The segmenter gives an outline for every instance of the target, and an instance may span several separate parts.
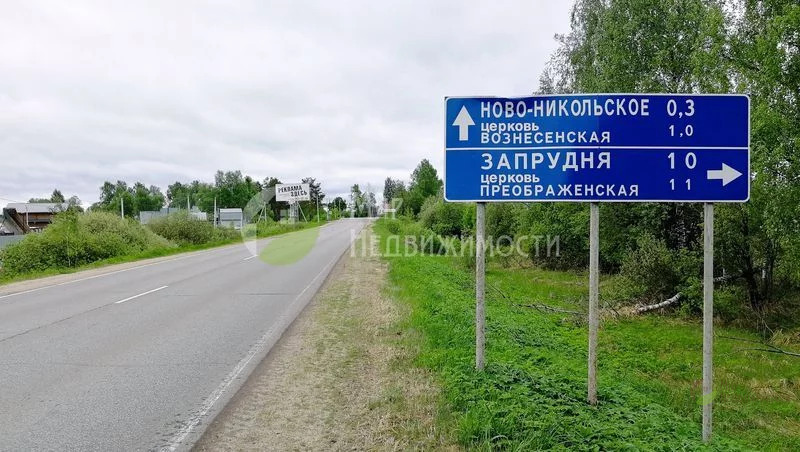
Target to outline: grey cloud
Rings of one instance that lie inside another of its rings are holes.
[[[136,180],[164,187],[175,180],[212,180],[215,169],[238,169],[257,178],[275,176],[288,181],[310,175],[318,178],[331,197],[344,192],[353,183],[370,184],[379,191],[385,176],[405,178],[422,157],[442,168],[443,96],[477,94],[516,95],[533,91],[542,68],[555,45],[552,34],[567,30],[569,2],[535,1],[465,1],[129,2],[60,2],[55,0],[6,4],[0,20],[0,116],[0,198],[23,199],[48,193],[55,187],[93,203],[104,180]]]

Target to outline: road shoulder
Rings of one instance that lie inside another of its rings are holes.
[[[402,324],[408,314],[405,308],[391,299],[386,288],[386,264],[373,253],[364,253],[362,247],[370,243],[371,229],[366,227],[352,252],[343,256],[309,306],[297,319],[226,407],[212,423],[194,449],[200,451],[223,450],[332,450],[438,449],[448,448],[448,442],[436,424],[436,415],[439,404],[439,390],[428,372],[413,365],[413,348],[408,348],[405,335],[410,333]]]

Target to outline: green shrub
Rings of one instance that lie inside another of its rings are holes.
[[[419,216],[421,224],[435,233],[441,236],[461,236],[466,228],[462,221],[464,217],[464,204],[444,202],[443,198],[439,197],[429,197],[423,204]]]
[[[526,241],[531,261],[547,269],[584,269],[588,264],[588,228],[589,222],[588,207],[583,204],[573,203],[534,203],[525,208],[518,211],[517,233],[529,237]],[[553,246],[548,256],[548,243],[554,243],[558,242],[558,254]],[[600,253],[602,265],[603,253]]]
[[[461,221],[462,227],[462,237],[470,236],[474,234],[476,223],[476,205],[472,203],[463,205],[462,217]]]
[[[220,242],[235,239],[239,237],[239,233],[231,228],[215,228],[212,223],[191,217],[187,212],[183,211],[152,220],[147,226],[154,232],[159,235],[180,245],[199,245]]]
[[[513,237],[517,231],[517,220],[521,213],[525,208],[522,204],[514,203],[490,203],[486,209],[486,233],[488,237],[492,237],[495,241],[501,237]]]
[[[105,212],[93,212],[82,214],[71,210],[57,214],[52,224],[40,233],[30,234],[21,241],[11,245],[0,251],[0,259],[3,263],[3,272],[8,275],[15,275],[50,269],[67,268],[86,264],[109,258],[174,247],[173,243],[143,227],[133,220],[121,218],[117,215]]]
[[[620,273],[629,290],[630,298],[637,301],[658,301],[672,296],[681,291],[685,297],[684,303],[696,303],[701,290],[698,274],[701,267],[701,262],[696,254],[684,249],[678,250],[669,249],[663,240],[657,239],[650,235],[645,234],[637,240],[637,248],[629,252],[623,259]]]
[[[402,240],[405,240],[407,244],[407,251],[410,246],[416,246],[416,252],[424,254],[443,254],[446,250],[442,237],[433,231],[417,223],[410,223],[404,228]],[[414,245],[408,243],[413,241]]]
[[[382,221],[386,228],[390,233],[394,235],[400,235],[403,231],[403,225],[400,220],[394,219],[384,219],[380,221]]]

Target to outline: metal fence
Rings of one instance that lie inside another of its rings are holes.
[[[7,246],[13,243],[17,242],[21,240],[26,236],[24,235],[10,235],[6,236],[0,236],[0,249],[2,249]]]

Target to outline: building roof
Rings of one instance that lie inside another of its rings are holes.
[[[69,207],[68,203],[10,203],[6,205],[5,209],[10,210],[15,210],[19,213],[52,213],[65,210]]]
[[[227,209],[220,209],[219,216],[220,221],[242,221],[243,215],[242,209],[236,208],[231,208]]]

